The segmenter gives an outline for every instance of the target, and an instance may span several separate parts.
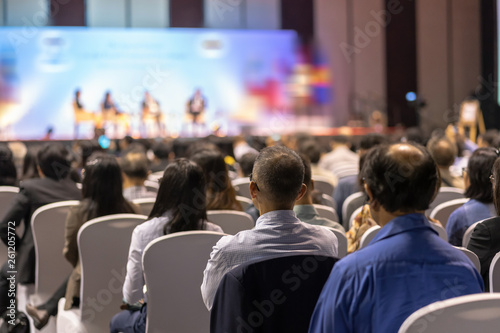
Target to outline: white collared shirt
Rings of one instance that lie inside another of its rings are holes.
[[[216,292],[222,277],[228,272],[242,263],[265,260],[283,256],[305,254],[329,256],[336,257],[338,252],[338,241],[335,235],[328,229],[304,223],[297,218],[292,210],[271,211],[259,217],[254,229],[242,231],[233,236],[223,236],[214,247],[206,267],[201,290],[204,302],[208,309],[211,309]]]

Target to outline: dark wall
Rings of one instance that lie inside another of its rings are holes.
[[[68,1],[54,0],[50,0],[50,8],[52,24],[54,26],[86,26],[85,17],[85,5],[84,0],[72,0]]]
[[[410,127],[418,125],[418,117],[414,107],[407,104],[406,97],[406,93],[412,91],[418,93],[417,80],[417,58],[416,25],[416,13],[414,0],[404,0],[400,2],[404,9],[397,15],[393,15],[390,24],[387,25],[386,32],[387,94],[388,118],[389,125],[393,126],[400,123],[408,127]],[[386,6],[393,1],[394,0],[386,0]]]
[[[311,45],[314,39],[314,1],[310,0],[281,0],[281,16],[282,28],[285,29],[295,30],[298,34],[303,44],[307,45]]]
[[[204,0],[170,0],[170,23],[172,27],[199,28],[204,27]]]

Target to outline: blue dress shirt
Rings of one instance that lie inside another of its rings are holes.
[[[409,214],[394,219],[384,226],[368,246],[348,256],[336,263],[328,280],[323,289],[310,322],[309,333],[329,332],[357,332],[396,333],[405,319],[415,311],[433,302],[459,296],[482,292],[484,288],[482,278],[465,255],[441,239],[434,230],[423,214]]]
[[[493,203],[488,204],[472,199],[471,199],[462,206],[455,210],[450,216],[446,225],[446,230],[450,244],[457,246],[462,246],[462,241],[466,230],[474,223],[491,217],[496,215]]]

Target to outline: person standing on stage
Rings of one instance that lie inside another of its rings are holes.
[[[155,99],[152,96],[148,91],[145,91],[144,99],[142,103],[142,119],[144,130],[145,135],[147,136],[147,120],[151,119],[154,120],[154,123],[158,130],[158,135],[163,136],[164,134],[164,125],[162,122],[162,115],[159,102]]]
[[[194,135],[195,127],[201,128],[197,125],[204,125],[203,114],[207,105],[206,100],[202,94],[200,89],[197,89],[194,94],[192,98],[188,102],[187,109],[188,115],[192,122],[192,130]]]

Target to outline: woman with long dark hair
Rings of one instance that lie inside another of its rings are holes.
[[[7,145],[0,145],[0,186],[17,186],[17,172],[13,157],[13,153],[12,152]]]
[[[203,169],[207,185],[206,189],[207,205],[207,210],[236,210],[241,211],[243,210],[241,204],[236,199],[236,192],[233,187],[229,178],[227,166],[221,153],[215,150],[207,150],[209,149],[196,152],[190,159],[199,165]]]
[[[95,218],[113,214],[128,213],[141,213],[137,207],[125,200],[122,194],[122,177],[119,165],[115,157],[101,153],[97,153],[90,156],[84,169],[82,188],[82,199],[79,205],[71,207],[66,221],[64,255],[74,268],[69,278],[46,303],[37,307],[27,304],[27,312],[34,320],[36,329],[41,329],[47,324],[49,317],[57,315],[57,304],[60,298],[66,297],[65,310],[79,305],[81,270],[79,260],[77,240],[78,231],[85,222]]]
[[[111,332],[132,332],[136,333],[145,331],[146,321],[146,302],[143,287],[145,283],[142,267],[142,254],[147,245],[155,239],[164,235],[182,231],[203,230],[222,232],[222,229],[218,226],[206,221],[206,204],[204,175],[202,169],[195,163],[186,159],[178,159],[167,166],[161,179],[157,197],[148,220],[134,229],[131,242],[126,276],[123,289],[126,310],[121,312],[114,316],[110,324]]]

